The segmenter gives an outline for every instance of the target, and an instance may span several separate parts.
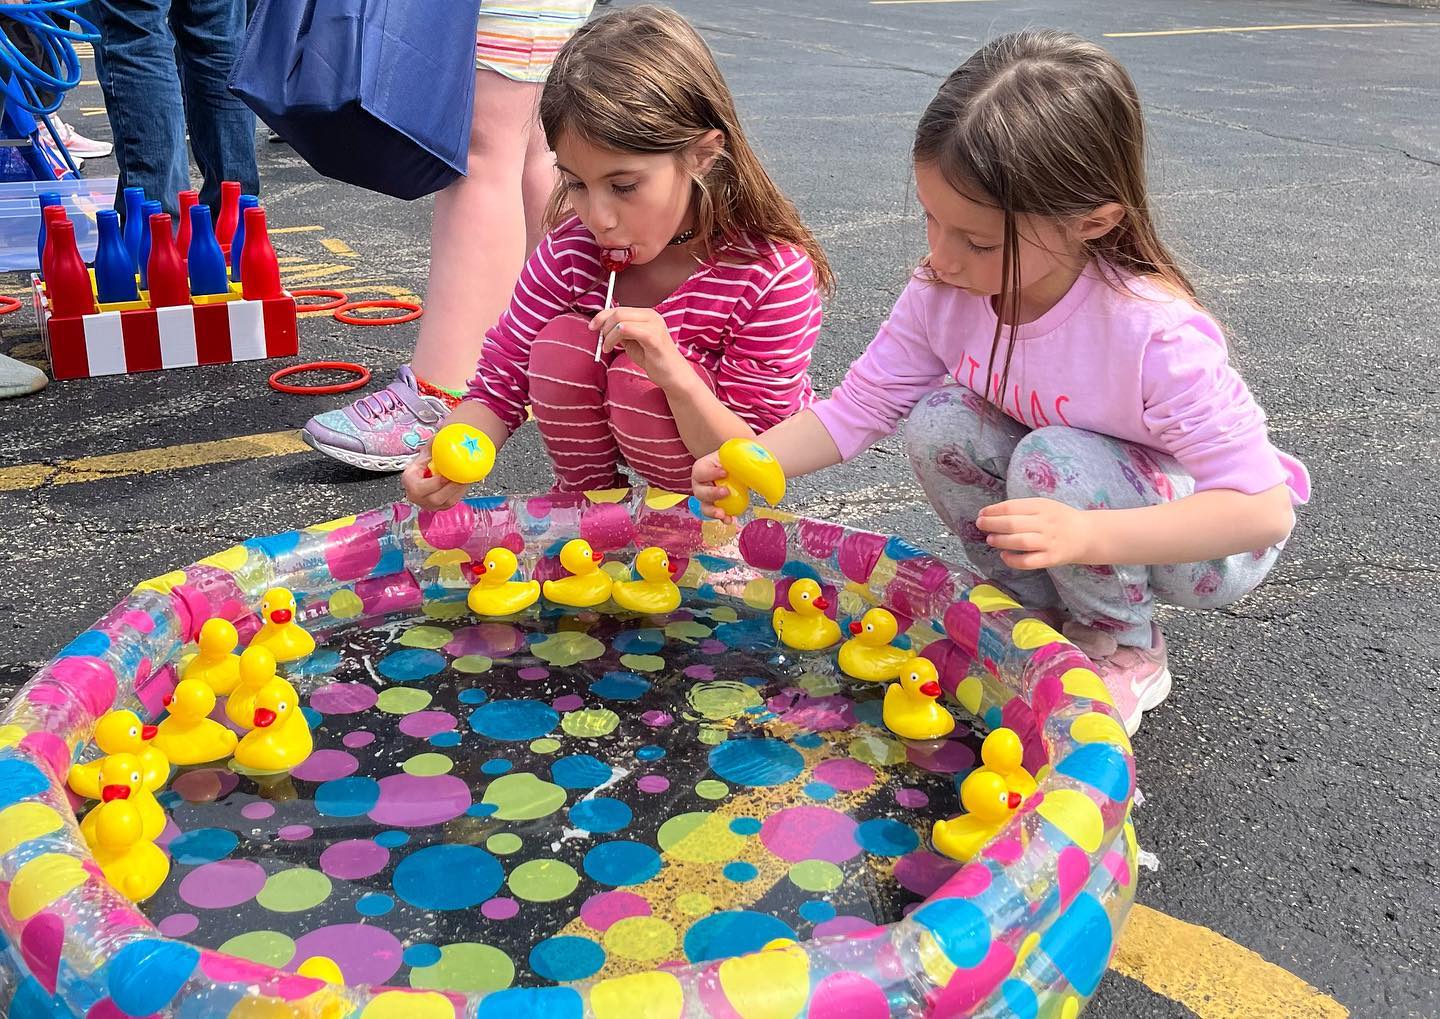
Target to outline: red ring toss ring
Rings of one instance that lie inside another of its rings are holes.
[[[351,362],[333,361],[316,361],[285,367],[273,373],[269,379],[269,385],[278,392],[306,395],[325,395],[349,392],[363,387],[371,381],[371,372],[363,366]],[[353,373],[356,378],[343,382],[325,385],[309,386],[291,384],[283,380],[299,374],[319,371],[339,371]]]
[[[332,317],[348,324],[366,326],[384,326],[405,323],[419,318],[423,313],[421,306],[413,302],[387,299],[352,302],[334,311]],[[388,309],[403,309],[407,314],[394,317],[368,318],[355,316],[352,312],[368,309]]]
[[[298,312],[315,312],[332,311],[345,306],[349,301],[348,296],[342,292],[337,290],[320,288],[302,288],[290,291],[292,297],[297,298],[296,306]],[[326,298],[325,301],[313,303],[302,303],[297,299],[303,297],[315,297]]]

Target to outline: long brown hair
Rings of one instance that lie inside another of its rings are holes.
[[[911,153],[915,162],[936,165],[948,184],[975,201],[986,202],[1003,211],[1002,288],[997,300],[997,324],[986,374],[987,398],[1003,333],[1009,330],[997,399],[1003,407],[1020,309],[1020,274],[1017,220],[1026,214],[1062,219],[1082,216],[1107,203],[1118,203],[1124,213],[1118,225],[1103,237],[1084,242],[1091,257],[1126,274],[1147,277],[1176,295],[1194,299],[1194,288],[1156,231],[1146,189],[1144,123],[1136,88],[1123,66],[1105,49],[1078,36],[1054,30],[1030,29],[1000,37],[984,45],[950,75],[921,117]],[[1124,286],[1112,272],[1101,272],[1110,286]]]
[[[767,174],[743,133],[730,91],[706,43],[683,17],[668,9],[645,5],[615,11],[587,23],[560,50],[543,90],[539,117],[551,148],[568,131],[595,145],[616,151],[651,154],[680,152],[714,129],[724,135],[723,152],[706,175],[692,174],[696,200],[696,233],[707,259],[713,256],[716,244],[735,242],[747,233],[801,248],[810,257],[820,287],[827,292],[833,288],[833,274],[824,251],[796,210]],[[558,187],[547,208],[546,225],[551,228],[567,214],[564,189]]]

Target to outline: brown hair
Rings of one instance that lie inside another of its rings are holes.
[[[692,174],[697,205],[695,232],[708,259],[717,245],[737,241],[746,233],[802,248],[812,261],[819,285],[826,293],[833,288],[833,274],[824,251],[791,203],[773,182],[745,138],[730,91],[706,43],[683,17],[668,9],[645,5],[615,11],[587,23],[561,48],[540,97],[540,120],[551,148],[568,131],[595,145],[616,151],[651,154],[680,152],[713,129],[724,135],[723,151],[707,175]],[[546,212],[546,225],[551,228],[567,213],[564,188],[557,188]]]
[[[1105,203],[1118,203],[1125,213],[1115,228],[1102,237],[1084,242],[1091,256],[1126,273],[1148,277],[1167,290],[1193,300],[1194,288],[1157,232],[1147,198],[1143,117],[1135,85],[1123,66],[1103,48],[1076,35],[1053,30],[1031,29],[1003,36],[984,45],[949,76],[921,117],[911,153],[915,162],[935,165],[950,185],[973,200],[991,203],[1004,212],[1001,291],[997,300],[997,325],[986,374],[987,398],[1005,325],[1010,326],[998,398],[1003,403],[1019,316],[1020,290],[1017,220],[1023,214],[1060,218],[1084,216]],[[1111,286],[1124,286],[1112,273],[1102,273]]]

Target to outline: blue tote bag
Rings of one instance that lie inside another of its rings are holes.
[[[437,191],[464,173],[470,132],[475,74],[474,43],[480,0],[259,0],[228,87],[322,175],[407,200]]]

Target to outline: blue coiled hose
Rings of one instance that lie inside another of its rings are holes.
[[[0,94],[6,105],[12,104],[43,120],[60,108],[65,93],[79,84],[82,78],[82,69],[72,44],[74,40],[98,41],[99,35],[95,26],[75,13],[87,0],[30,0],[26,3],[0,5],[0,17],[31,29],[43,49],[45,67],[38,66],[26,56],[7,34],[0,32]],[[62,28],[50,15],[63,12],[80,29]],[[41,100],[40,91],[52,93],[52,98],[47,102]]]

